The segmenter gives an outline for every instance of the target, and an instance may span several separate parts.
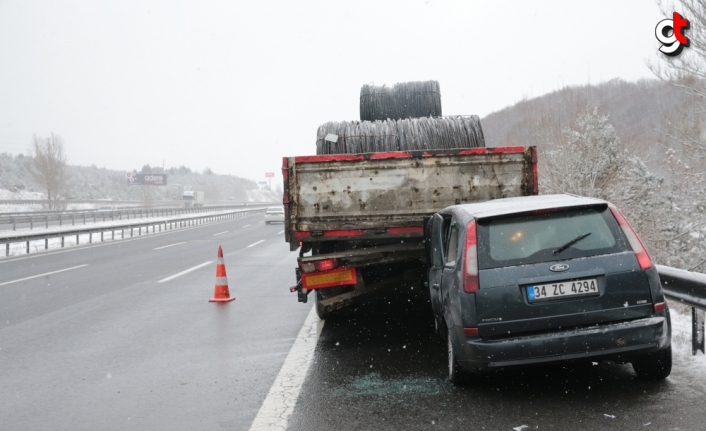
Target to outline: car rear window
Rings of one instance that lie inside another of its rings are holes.
[[[269,213],[283,213],[284,211],[284,209],[283,208],[275,207],[269,207],[266,212]]]
[[[485,269],[567,259],[620,252],[630,250],[620,229],[607,208],[585,208],[539,214],[526,214],[480,221],[478,225],[479,267]],[[591,233],[555,255],[554,251],[587,233]]]

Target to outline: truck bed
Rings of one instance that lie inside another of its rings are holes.
[[[285,224],[285,238],[294,251],[301,241],[321,241],[347,239],[386,238],[397,236],[421,236],[423,218],[449,205],[500,198],[537,194],[536,147],[501,147],[409,152],[397,152],[286,157],[283,161]]]

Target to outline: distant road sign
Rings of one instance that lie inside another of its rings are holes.
[[[126,172],[126,178],[130,179],[132,176],[132,172]]]
[[[128,185],[156,185],[158,186],[167,185],[167,174],[131,174],[128,178]]]
[[[275,172],[266,172],[265,175],[265,177],[271,178],[275,176],[274,173]]]

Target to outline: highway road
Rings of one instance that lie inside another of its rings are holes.
[[[294,260],[282,238],[282,225],[263,225],[261,215],[137,238],[0,261],[0,429],[103,430],[145,430],[248,429],[304,321],[311,307],[299,306],[287,287],[292,283]],[[223,245],[231,293],[237,300],[224,305],[207,302],[213,296],[217,247]],[[199,268],[172,279],[161,281],[203,264]]]
[[[287,288],[292,284],[296,253],[290,253],[281,235],[282,225],[263,225],[261,215],[124,240],[0,260],[0,430],[255,430],[266,405],[290,405],[291,417],[276,421],[274,428],[294,431],[339,430],[637,430],[706,430],[704,369],[690,368],[678,360],[671,377],[663,383],[638,382],[630,366],[604,362],[491,372],[469,386],[457,388],[445,382],[445,348],[433,335],[429,306],[423,291],[405,286],[379,293],[375,299],[309,332],[304,324],[311,321],[311,304],[300,304]],[[231,293],[237,300],[224,304],[208,303],[213,293],[217,246],[223,245]],[[283,394],[273,384],[281,370],[303,370],[301,382],[287,381],[292,390]],[[313,357],[289,355],[303,338],[307,334]]]

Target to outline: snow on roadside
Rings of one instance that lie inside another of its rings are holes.
[[[691,308],[673,300],[668,302],[670,310],[672,326],[672,344],[674,368],[678,368],[687,371],[687,375],[702,376],[706,374],[706,355],[700,352],[696,355],[692,355],[692,347],[691,343],[692,335]]]
[[[31,230],[27,228],[14,231],[0,231],[0,239],[12,237],[25,233],[30,234],[41,234],[45,233],[54,234],[67,233],[64,237],[64,247],[101,242],[101,233],[77,235],[68,233],[76,229],[90,229],[115,227],[130,224],[141,224],[159,221],[166,222],[176,222],[185,217],[193,217],[194,213],[184,215],[168,216],[109,221],[84,224],[44,227]],[[49,238],[46,243],[44,239],[29,241],[30,255],[40,251],[61,248],[61,237]],[[129,227],[123,230],[107,231],[103,234],[103,242],[118,240],[131,237],[131,232]],[[27,254],[27,242],[10,243],[8,257],[23,255]],[[135,227],[132,232],[132,237],[156,233],[160,233],[158,225],[152,230],[146,227],[139,228]],[[230,211],[211,211],[197,214],[201,216],[214,216],[232,212]],[[2,244],[0,248],[0,259],[6,256],[6,245]],[[237,212],[245,212],[260,208],[252,207],[247,209],[240,210]],[[173,225],[171,230],[178,229],[179,225]]]
[[[283,197],[269,190],[261,189],[255,189],[253,190],[246,190],[249,202],[281,202]]]
[[[39,192],[32,192],[24,190],[19,190],[15,192],[5,189],[0,188],[0,200],[10,200],[14,199],[29,200],[33,200],[44,199],[44,194]]]

